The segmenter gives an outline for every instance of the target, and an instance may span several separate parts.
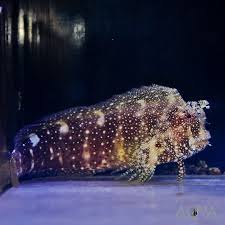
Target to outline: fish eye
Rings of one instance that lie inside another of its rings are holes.
[[[189,114],[187,114],[187,118],[191,118],[191,115]]]

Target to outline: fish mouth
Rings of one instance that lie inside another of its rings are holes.
[[[193,147],[198,150],[200,150],[198,151],[202,150],[207,147],[210,143],[209,144],[209,139],[202,139],[204,140],[199,140],[195,141],[193,145],[195,145]]]
[[[190,142],[189,143],[192,148],[193,149],[199,151],[203,150],[204,149],[209,145],[210,145],[209,140],[210,138],[211,140],[211,136],[208,130],[207,132],[205,129],[204,133],[202,130],[200,137],[196,138],[191,138]]]

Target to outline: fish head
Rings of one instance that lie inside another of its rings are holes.
[[[210,145],[209,140],[211,137],[210,133],[206,128],[206,115],[204,109],[204,108],[209,109],[210,107],[208,101],[204,100],[200,100],[202,101],[194,102],[188,102],[187,105],[187,113],[188,117],[189,129],[186,131],[188,132],[190,153],[198,153],[198,152],[203,150],[204,149],[209,145]]]
[[[196,102],[187,102],[184,106],[176,107],[174,111],[170,115],[170,120],[169,118],[170,125],[172,132],[172,138],[174,146],[174,151],[177,158],[188,158],[194,154],[199,152],[206,148],[207,145],[210,145],[209,140],[211,137],[209,132],[206,128],[206,115],[204,111],[204,107],[205,108],[209,109],[209,104],[207,100],[203,100]]]

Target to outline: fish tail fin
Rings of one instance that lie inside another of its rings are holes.
[[[21,176],[23,172],[22,165],[22,160],[21,153],[19,151],[13,150],[13,152],[11,154],[10,160],[10,164],[11,176],[12,174],[18,176],[16,177],[20,177]]]
[[[2,161],[0,167],[0,192],[2,192],[6,187],[11,186],[17,187],[19,184],[19,177],[18,170],[16,167],[16,163],[15,165],[16,160],[15,155],[13,155],[9,156],[8,152],[6,157],[5,153],[3,157],[1,153],[1,155]]]

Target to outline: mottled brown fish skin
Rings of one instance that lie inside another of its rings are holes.
[[[186,103],[182,98],[176,89],[155,85],[148,87],[143,87],[139,89],[134,89],[124,94],[113,97],[105,102],[88,107],[84,107],[72,108],[45,118],[39,122],[26,127],[19,131],[15,139],[15,148],[12,154],[12,160],[16,166],[18,176],[23,176],[28,174],[33,175],[42,173],[48,175],[55,172],[61,172],[68,175],[74,174],[83,175],[95,174],[106,169],[116,170],[121,169],[127,169],[126,175],[131,179],[137,179],[141,181],[145,181],[151,178],[157,165],[170,162],[177,162],[179,170],[179,180],[185,174],[183,160],[206,147],[210,136],[209,132],[205,128],[205,114],[203,110],[204,107],[209,108],[207,101],[193,102]]]

